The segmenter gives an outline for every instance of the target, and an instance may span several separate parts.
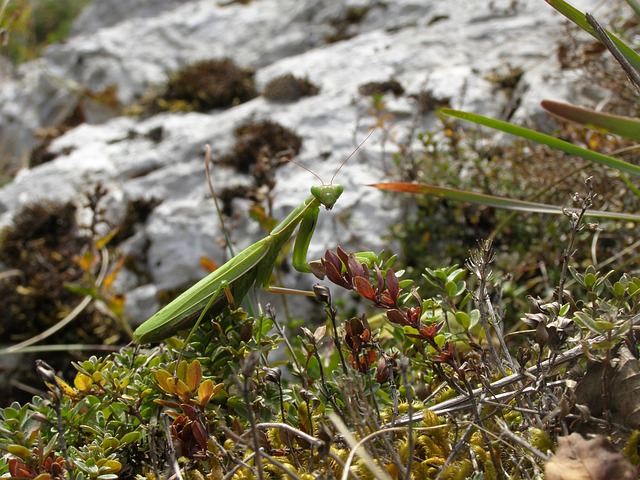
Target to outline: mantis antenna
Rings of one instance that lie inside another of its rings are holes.
[[[374,127],[371,131],[349,155],[340,165],[331,178],[330,185],[332,185],[335,178],[338,173],[347,162],[367,141],[375,131],[377,129]],[[310,173],[316,177],[324,186],[325,184],[323,179],[317,174],[307,167],[291,159],[288,159],[289,162],[294,164]]]
[[[374,127],[371,131],[360,143],[356,148],[342,163],[331,178],[330,184],[333,184],[333,181],[338,173],[347,162],[350,158],[352,158],[355,154],[367,141],[374,132],[375,132],[376,128]]]

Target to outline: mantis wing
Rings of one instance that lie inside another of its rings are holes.
[[[231,259],[219,268],[198,282],[138,327],[134,333],[134,340],[138,343],[148,343],[160,341],[172,335],[177,331],[187,327],[194,323],[198,315],[205,307],[210,300],[212,296],[216,297],[211,306],[211,311],[218,314],[227,304],[226,296],[221,294],[224,288],[228,288],[235,299],[239,302],[244,298],[255,282],[257,268],[270,249],[271,237],[267,237],[250,246]]]

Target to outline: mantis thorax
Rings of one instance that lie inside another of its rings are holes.
[[[311,187],[311,193],[327,210],[331,210],[334,205],[342,193],[344,189],[341,185],[337,184],[333,184],[331,185],[316,185]]]

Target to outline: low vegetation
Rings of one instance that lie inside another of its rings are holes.
[[[239,479],[252,478],[452,479],[545,478],[549,480],[637,478],[640,461],[640,372],[637,331],[640,324],[640,277],[637,273],[638,220],[637,105],[615,104],[617,116],[545,101],[544,108],[573,123],[560,123],[551,136],[447,107],[448,101],[426,92],[413,97],[421,114],[440,106],[441,129],[420,133],[421,151],[397,144],[395,163],[388,166],[398,180],[376,186],[416,198],[403,223],[391,234],[400,239],[403,251],[366,257],[335,247],[309,266],[320,282],[313,288],[322,323],[289,317],[268,307],[255,314],[231,306],[158,345],[129,345],[111,353],[72,360],[73,375],[40,359],[36,369],[43,389],[23,402],[15,402],[0,409],[0,477],[48,479],[183,478]],[[121,304],[108,287],[118,273],[118,265],[99,276],[101,251],[119,238],[112,226],[98,236],[99,202],[105,193],[99,188],[87,197],[97,218],[79,237],[68,206],[35,207],[21,215],[26,227],[4,233],[0,252],[7,263],[36,244],[46,246],[47,265],[70,277],[47,277],[45,286],[11,282],[15,298],[69,281],[91,286],[72,290],[86,295],[116,322]],[[247,173],[265,163],[275,169],[280,151],[298,152],[302,139],[273,122],[255,122],[237,129],[238,144],[225,160]],[[622,41],[598,30],[598,22],[558,0],[547,2],[608,46],[637,89],[640,57]],[[403,87],[393,79],[360,90],[371,99],[371,119],[391,142],[394,116],[385,109],[387,95],[405,95]],[[514,143],[495,145],[483,130],[463,128],[463,119],[522,137]],[[80,241],[87,254],[72,264],[61,249]],[[331,299],[340,289],[353,295],[355,307]],[[38,279],[39,268],[16,263],[14,268]],[[139,222],[152,206],[137,207]],[[53,302],[67,298],[61,290],[54,290]],[[53,211],[66,222],[51,223]],[[64,242],[49,236],[59,230]],[[503,79],[500,89],[515,87]],[[15,315],[38,316],[30,310]]]

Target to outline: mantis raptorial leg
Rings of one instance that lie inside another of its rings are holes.
[[[331,210],[343,192],[343,186],[333,183],[333,179],[341,168],[371,135],[373,130],[351,155],[342,164],[335,173],[330,183],[312,186],[311,195],[298,206],[265,237],[240,252],[220,267],[187,290],[139,326],[134,333],[134,340],[139,343],[158,342],[195,323],[202,311],[206,308],[218,313],[229,304],[228,299],[229,295],[240,303],[253,286],[268,287],[272,271],[282,248],[299,226],[292,257],[292,265],[298,271],[307,273],[311,272],[306,258],[321,206]]]

